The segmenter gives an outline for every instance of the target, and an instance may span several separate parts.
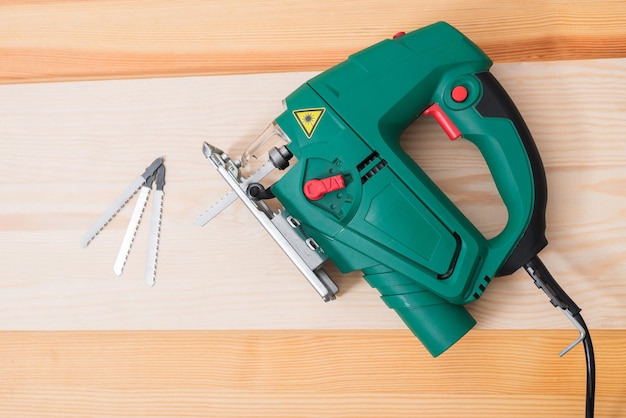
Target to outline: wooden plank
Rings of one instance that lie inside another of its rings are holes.
[[[156,417],[160,416],[335,417],[474,417],[583,416],[584,364],[580,346],[561,360],[556,355],[576,334],[522,273],[493,283],[480,302],[470,307],[480,326],[439,359],[432,359],[356,273],[339,279],[343,295],[334,303],[325,306],[241,208],[233,208],[204,231],[191,226],[191,220],[224,191],[199,154],[199,143],[209,138],[239,153],[280,110],[280,100],[309,75],[301,73],[230,78],[163,80],[0,87],[0,329],[155,329],[236,329],[241,331],[0,332],[0,415],[14,417]],[[626,3],[619,1],[412,1],[380,2],[372,0],[331,2],[277,1],[88,1],[29,0],[1,2],[0,11],[0,83],[320,70],[389,35],[440,20],[450,20],[499,62],[626,57]],[[582,306],[596,345],[598,372],[597,417],[620,417],[626,414],[624,371],[624,220],[624,61],[499,65],[494,68],[529,122],[547,167],[550,187],[548,249],[541,255],[562,284]],[[139,237],[123,278],[114,277],[110,268],[130,211],[123,212],[87,251],[77,248],[81,233],[155,154],[167,155],[166,221],[157,288],[147,290],[142,283],[145,234]],[[464,157],[457,157],[431,122],[415,124],[402,143],[488,234],[494,234],[504,219],[478,154],[458,141]],[[256,263],[267,265],[264,276],[250,266]],[[240,255],[254,254],[244,266]]]
[[[419,413],[431,417],[465,416],[472,417],[582,416],[584,408],[585,367],[580,347],[561,359],[556,353],[572,338],[569,331],[474,331],[458,345],[437,359],[432,359],[407,331],[293,331],[132,332],[0,332],[0,367],[4,372],[0,385],[0,401],[3,415],[14,417],[111,417],[209,416],[216,417],[312,417],[329,415],[335,417],[400,417]],[[596,412],[597,417],[619,417],[625,412],[626,362],[626,331],[595,331],[593,335],[597,356],[599,393]]]
[[[342,289],[340,300],[325,305],[239,202],[204,229],[193,226],[192,221],[228,189],[200,154],[201,142],[209,139],[236,156],[280,113],[280,100],[313,73],[280,74],[18,85],[0,86],[1,143],[0,164],[0,249],[2,282],[0,329],[405,329],[403,325],[356,273],[341,277],[335,269],[330,270]],[[493,69],[520,108],[532,130],[547,169],[549,186],[548,229],[549,247],[541,254],[551,271],[583,309],[589,326],[598,329],[626,329],[624,299],[626,212],[623,125],[626,98],[626,59],[571,62],[500,64]],[[420,120],[407,131],[402,144],[482,230],[494,235],[505,216],[479,153],[466,143],[447,141],[434,123]],[[86,250],[79,247],[79,238],[135,176],[158,155],[165,155],[168,169],[157,286],[149,290],[143,283],[148,222],[141,225],[123,277],[113,275],[112,265],[134,204],[133,200]],[[483,329],[544,328],[570,328],[570,324],[547,301],[523,272],[512,277],[495,280],[480,301],[469,307]]]
[[[618,0],[541,1],[511,0],[489,0],[478,3],[459,0],[433,1],[397,0],[392,3],[373,0],[319,1],[209,1],[194,0],[120,1],[93,0],[89,2],[47,0],[43,1],[8,1],[0,4],[0,83],[87,79],[321,70],[344,59],[347,55],[403,30],[407,31],[441,20],[449,21],[476,42],[497,62],[626,57],[626,3]]]

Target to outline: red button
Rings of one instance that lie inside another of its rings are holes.
[[[345,184],[342,174],[322,179],[313,179],[306,182],[303,188],[303,191],[306,197],[311,200],[318,200],[322,198],[327,193],[345,188]]]
[[[401,31],[401,32],[396,33],[393,37],[393,39],[396,39],[405,35],[406,35],[406,32]]]
[[[468,93],[467,88],[461,85],[460,85],[453,88],[451,94],[453,100],[458,103],[464,102],[467,98],[468,97]]]

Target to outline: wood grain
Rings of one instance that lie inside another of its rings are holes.
[[[344,276],[332,269],[342,293],[338,300],[324,305],[289,261],[239,202],[203,229],[193,225],[193,220],[228,190],[201,154],[201,142],[208,139],[237,156],[281,110],[281,99],[313,74],[307,73],[15,85],[0,86],[3,151],[0,155],[0,195],[5,196],[0,209],[0,276],[4,277],[0,303],[11,314],[0,315],[0,329],[404,329],[404,325],[357,273]],[[626,59],[596,61],[496,64],[494,71],[520,108],[532,130],[547,169],[550,191],[548,218],[550,246],[541,254],[552,272],[584,310],[591,328],[625,329],[626,317],[623,255],[626,251],[626,192],[623,165],[626,155],[622,124],[626,100]],[[466,141],[449,142],[433,121],[421,119],[406,132],[401,144],[486,234],[494,235],[507,217],[479,152]],[[79,238],[147,164],[160,155],[165,155],[168,169],[157,286],[149,290],[143,283],[149,214],[147,210],[122,277],[115,277],[111,269],[135,200],[129,203],[86,250],[79,247]],[[523,272],[493,282],[481,300],[469,307],[483,329],[570,328],[570,323],[551,306]]]
[[[458,27],[498,62],[626,57],[626,3],[620,0],[538,1],[529,2],[524,0],[467,2],[462,0],[431,1],[399,0],[388,2],[373,0],[325,1],[272,1],[254,0],[243,2],[235,0],[205,1],[198,0],[86,1],[12,1],[0,3],[0,83],[88,79],[299,71],[321,70],[344,59],[348,55],[403,30],[408,31],[443,19]]]
[[[438,359],[433,360],[407,331],[320,331],[104,332],[0,332],[0,369],[4,371],[0,384],[0,399],[3,416],[123,417],[319,417],[404,417],[418,413],[430,417],[518,417],[541,416],[565,417],[582,416],[585,372],[580,347],[561,359],[557,353],[570,337],[568,331],[476,331]],[[594,338],[598,359],[598,380],[597,417],[621,417],[625,412],[626,352],[614,343],[626,339],[625,331],[595,331]]]
[[[520,108],[535,137],[549,175],[548,249],[541,253],[544,261],[580,305],[592,330],[598,363],[597,418],[626,416],[625,262],[625,143],[623,139],[626,86],[626,3],[622,1],[420,0],[263,1],[145,0],[136,1],[12,0],[0,2],[0,316],[0,417],[393,417],[570,417],[583,415],[584,363],[580,346],[562,359],[556,355],[577,334],[522,273],[493,282],[482,299],[470,307],[480,325],[440,358],[433,360],[357,274],[340,277],[341,297],[325,306],[240,205],[231,208],[207,228],[197,229],[190,222],[225,190],[201,156],[200,143],[208,138],[238,154],[281,110],[280,99],[312,74],[344,59],[347,55],[402,30],[410,30],[442,19],[451,22],[474,40],[498,63],[493,69]],[[81,234],[141,169],[158,154],[166,154],[168,170],[161,256],[156,288],[147,289],[142,282],[147,230],[141,228],[123,278],[116,278],[110,270],[131,208],[127,208],[86,251],[77,246]],[[403,136],[402,145],[488,235],[496,234],[505,217],[477,151],[457,140],[453,147],[430,121],[419,121]],[[110,79],[251,73],[253,75],[137,80]],[[72,81],[65,83],[22,84],[47,81]],[[265,265],[263,276],[253,266]],[[528,63],[558,60],[586,61]]]

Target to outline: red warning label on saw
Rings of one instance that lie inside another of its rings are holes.
[[[293,111],[293,114],[299,125],[302,129],[306,136],[310,139],[314,133],[320,121],[326,110],[325,108],[311,108],[307,109],[302,109]]]

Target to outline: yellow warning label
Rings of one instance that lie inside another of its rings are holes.
[[[307,138],[311,138],[321,119],[325,112],[326,108],[312,108],[308,109],[304,109],[292,111],[294,116],[307,137]]]

